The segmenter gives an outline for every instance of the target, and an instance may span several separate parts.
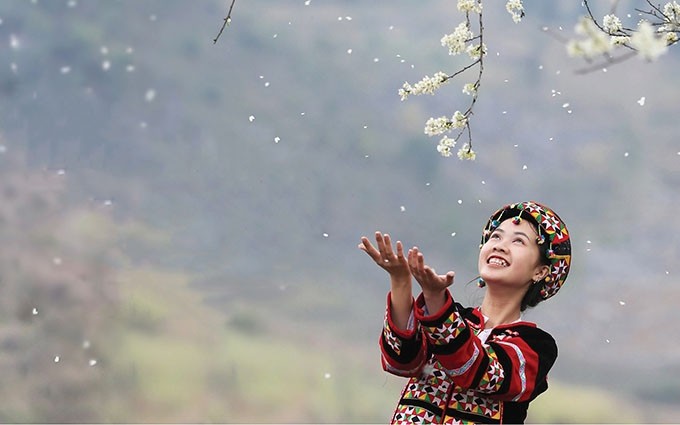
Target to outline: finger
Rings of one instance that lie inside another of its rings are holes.
[[[422,273],[425,271],[424,256],[423,254],[419,252],[417,256],[417,266],[418,270]]]
[[[415,270],[417,249],[418,248],[414,247],[408,250],[408,257],[407,259],[408,265],[412,272]]]
[[[359,248],[366,252],[373,260],[377,262],[380,260],[381,256],[380,252],[373,246],[368,238],[362,236],[361,241],[362,242],[359,246]]]
[[[389,235],[390,234],[384,234],[384,237],[383,237],[385,245],[385,254],[390,258],[394,257],[394,256],[391,239]]]
[[[419,276],[421,279],[425,277],[424,262],[424,257],[417,247],[414,247],[414,252],[412,264],[413,274]]]
[[[396,244],[397,253],[397,257],[400,262],[404,262],[405,260],[403,248],[403,245],[401,241],[397,241]]]
[[[378,231],[375,234],[376,243],[378,252],[380,253],[380,255],[384,257],[386,255],[385,244],[385,239],[382,233]]]
[[[444,278],[447,285],[448,286],[449,286],[453,283],[455,276],[455,272],[451,271],[448,271]]]

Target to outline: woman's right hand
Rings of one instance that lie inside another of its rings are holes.
[[[411,275],[407,258],[404,255],[402,242],[396,241],[396,254],[393,249],[391,239],[389,234],[383,234],[378,231],[375,234],[377,248],[373,246],[368,238],[364,236],[361,237],[361,242],[357,247],[365,252],[382,268],[388,272],[393,281],[401,282],[410,284],[411,280]]]

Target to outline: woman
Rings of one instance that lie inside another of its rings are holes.
[[[376,232],[376,247],[364,236],[359,246],[381,267],[389,273],[391,285],[380,343],[383,369],[393,374],[410,378],[403,391],[391,423],[524,423],[529,403],[547,388],[547,374],[557,357],[557,347],[553,337],[532,323],[523,320],[520,313],[555,294],[565,281],[570,267],[571,251],[569,235],[563,222],[552,210],[536,202],[530,201],[505,206],[491,216],[484,229],[478,264],[480,278],[479,285],[487,287],[481,307],[465,308],[453,300],[448,289],[455,279],[452,270],[441,276],[424,263],[423,255],[415,246],[405,255],[401,242],[397,241],[395,253],[389,235]],[[412,293],[412,278],[421,286],[422,293],[414,301]]]

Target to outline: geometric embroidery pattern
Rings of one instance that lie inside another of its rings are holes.
[[[391,330],[389,326],[389,322],[387,317],[387,313],[386,311],[385,316],[383,330],[383,334],[387,343],[397,355],[400,355],[401,347],[401,341]]]
[[[425,373],[418,378],[413,378],[407,385],[403,397],[405,399],[417,399],[431,404],[443,409],[448,392],[451,385],[445,374],[440,368],[438,362],[428,363],[424,370],[430,373]]]
[[[500,401],[494,400],[484,397],[480,397],[475,390],[466,390],[459,387],[455,388],[448,407],[451,409],[492,419],[500,420],[501,418],[502,405]]]
[[[454,313],[450,315],[446,319],[442,324],[436,327],[426,327],[433,340],[434,345],[446,345],[450,343],[462,332],[466,329],[466,325],[459,315]]]
[[[394,424],[430,424],[440,422],[440,419],[432,412],[422,407],[418,406],[400,405],[394,415],[392,422]]]
[[[499,391],[504,378],[504,373],[503,369],[493,348],[489,346],[485,346],[489,355],[489,366],[483,375],[478,387],[478,392],[493,393]]]

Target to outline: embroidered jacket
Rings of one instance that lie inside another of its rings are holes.
[[[552,336],[538,328],[534,323],[520,321],[494,328],[484,343],[477,335],[483,330],[484,320],[479,308],[465,308],[454,302],[448,290],[446,304],[438,313],[426,315],[422,293],[415,302],[413,322],[408,331],[400,330],[393,324],[389,293],[383,331],[380,340],[382,366],[384,370],[393,374],[411,378],[404,389],[392,419],[394,424],[429,423],[445,424],[488,423],[524,423],[529,402],[547,389],[547,374],[557,358],[557,346]]]

